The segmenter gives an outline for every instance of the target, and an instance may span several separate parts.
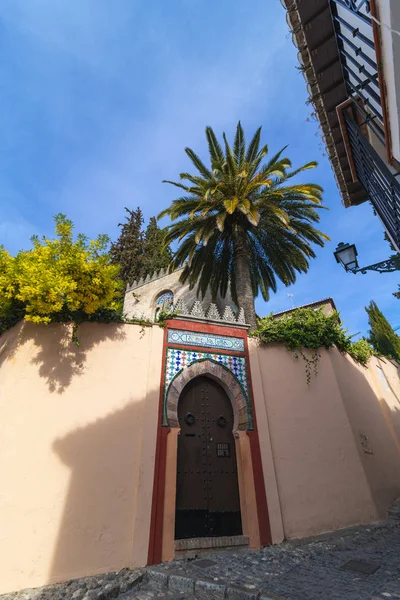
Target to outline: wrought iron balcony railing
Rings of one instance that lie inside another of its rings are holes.
[[[343,112],[343,116],[346,127],[349,149],[355,172],[358,179],[365,189],[374,208],[395,246],[400,252],[400,183],[391,172],[388,167],[364,136],[362,131],[356,120],[355,106],[351,104]]]
[[[378,139],[385,145],[385,120],[383,112],[377,59],[370,4],[369,0],[330,0],[332,13],[338,45],[343,73],[348,92],[362,118],[374,132]]]
[[[371,11],[370,4],[370,0],[331,0],[341,5],[348,10],[352,12],[361,19],[369,23],[370,21],[369,16]]]

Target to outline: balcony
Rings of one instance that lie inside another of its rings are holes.
[[[400,165],[392,154],[393,133],[390,129],[393,119],[389,122],[387,109],[388,101],[384,79],[383,65],[388,58],[381,55],[382,29],[377,18],[376,7],[377,0],[284,0],[295,44],[299,51],[299,59],[314,111],[320,122],[323,135],[345,206],[354,206],[369,199],[397,249],[400,245],[400,176]],[[400,30],[400,0],[388,0],[397,6]],[[393,17],[389,24],[397,24]],[[398,56],[400,62],[400,36]],[[400,78],[399,74],[399,98],[400,94]]]
[[[376,140],[386,148],[388,137],[386,131],[386,114],[381,92],[381,79],[378,67],[378,51],[376,47],[376,32],[374,31],[375,23],[372,18],[370,0],[330,0],[332,14],[342,70],[349,98],[353,100],[354,104],[362,119],[368,122]]]
[[[366,191],[375,211],[385,228],[394,246],[400,251],[400,183],[376,151],[367,140],[365,134],[366,121],[360,123],[357,106],[352,102],[341,112],[342,124],[345,128],[343,132],[346,142],[349,160],[352,170],[354,180],[359,181]]]

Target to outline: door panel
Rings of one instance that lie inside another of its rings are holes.
[[[190,382],[184,389],[179,400],[178,413],[181,430],[178,441],[176,518],[175,539],[229,535],[238,535],[242,533],[235,447],[232,431],[233,425],[233,413],[231,403],[224,390],[214,381],[205,377],[199,377]]]
[[[184,396],[184,402],[180,403],[179,421],[181,430],[178,440],[178,479],[183,483],[177,490],[177,507],[189,510],[207,510],[207,495],[204,481],[203,472],[206,462],[206,449],[204,435],[204,426],[201,417],[201,406],[199,403],[199,399],[196,395],[199,391],[193,386],[189,385]]]

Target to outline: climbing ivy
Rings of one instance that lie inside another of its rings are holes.
[[[318,365],[321,355],[319,351],[321,347],[330,348],[335,345],[341,352],[347,352],[358,362],[365,366],[374,352],[369,343],[364,339],[354,342],[343,327],[340,321],[339,315],[336,311],[328,315],[324,314],[321,309],[316,310],[308,308],[296,310],[284,317],[278,318],[271,315],[259,320],[258,328],[253,335],[258,337],[263,343],[279,342],[284,343],[287,349],[293,352],[295,358],[301,356],[305,363],[307,383],[310,383],[312,370],[316,376],[318,369]],[[304,352],[304,349],[314,350],[310,359]]]
[[[82,311],[71,311],[65,310],[61,312],[53,314],[51,317],[51,322],[66,323],[73,323],[71,340],[76,346],[80,346],[78,331],[79,331],[79,325],[85,322],[95,322],[108,324],[113,323],[119,323],[136,324],[141,326],[143,332],[145,327],[151,327],[153,322],[143,317],[137,316],[133,316],[129,318],[125,317],[122,312],[122,305],[117,309],[110,309],[102,307],[92,314],[88,314]]]
[[[355,342],[351,343],[350,351],[349,349],[348,352],[356,361],[366,366],[367,363],[370,357],[376,353],[370,344],[366,339],[362,339]]]
[[[158,313],[157,318],[157,323],[160,327],[165,328],[166,326],[166,322],[170,319],[171,319],[180,314],[179,311],[173,310],[172,309],[167,307]]]

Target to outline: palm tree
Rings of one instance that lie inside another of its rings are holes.
[[[175,200],[158,218],[169,215],[173,222],[167,229],[166,244],[180,241],[171,263],[172,270],[184,265],[181,281],[190,283],[192,288],[198,282],[200,295],[204,296],[209,287],[214,298],[219,292],[224,298],[229,288],[234,302],[244,309],[246,320],[253,330],[257,325],[254,301],[260,290],[264,300],[269,300],[269,290],[276,291],[278,277],[286,286],[295,283],[297,272],[307,272],[310,259],[316,257],[311,243],[323,246],[328,237],[312,226],[319,221],[318,208],[322,208],[322,188],[315,184],[288,184],[288,180],[303,171],[314,167],[318,164],[312,161],[296,170],[288,171],[291,166],[290,160],[282,157],[283,149],[266,162],[267,146],[260,147],[261,126],[247,147],[242,127],[239,121],[232,149],[223,133],[224,151],[211,127],[206,128],[211,167],[207,167],[190,147],[185,150],[199,174],[180,173],[181,182],[165,181],[184,190],[186,195]]]

